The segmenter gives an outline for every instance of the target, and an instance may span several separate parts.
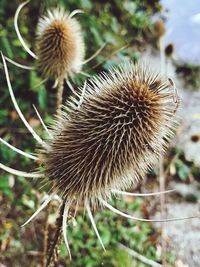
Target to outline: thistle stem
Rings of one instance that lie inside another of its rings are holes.
[[[64,84],[64,80],[60,81],[59,81],[57,89],[57,115],[59,116],[61,115],[61,111],[63,96]]]
[[[48,221],[50,210],[51,209],[50,202],[47,206],[46,214],[45,218],[44,229],[43,246],[42,257],[42,267],[45,267],[46,265],[47,258],[48,242]]]
[[[50,266],[53,257],[56,249],[56,247],[59,241],[59,239],[61,235],[62,230],[63,216],[64,211],[65,207],[65,201],[63,201],[62,206],[61,204],[59,215],[56,221],[56,231],[54,236],[53,241],[48,252],[46,264],[46,267]]]

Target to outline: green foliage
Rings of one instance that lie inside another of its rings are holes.
[[[182,160],[178,159],[176,161],[176,168],[178,176],[181,180],[186,181],[190,173],[190,169]]]
[[[170,266],[174,266],[174,262],[176,261],[176,252],[173,250],[169,251],[168,251],[165,256],[167,261],[169,265]]]
[[[187,162],[185,159],[183,151],[179,149],[176,149],[174,152],[176,156],[176,160],[175,160],[173,165],[175,169],[175,173],[174,174],[184,182],[188,181],[189,175],[193,173],[193,164],[191,162]]]
[[[176,148],[171,151],[170,159],[171,158],[172,158],[171,162],[169,166],[170,172],[170,174],[176,178],[180,179],[182,182],[187,183],[189,182],[191,177],[192,177],[198,181],[200,177],[200,171],[199,167],[196,166],[194,162],[188,161],[186,159],[184,153],[181,149],[177,148]]]
[[[74,266],[74,262],[76,262],[76,266],[85,266],[98,267],[102,265],[111,267],[136,266],[146,266],[138,262],[134,262],[131,256],[119,246],[119,243],[123,243],[142,254],[154,260],[157,260],[156,254],[156,250],[150,239],[150,237],[153,232],[151,225],[147,223],[135,223],[134,221],[121,218],[117,215],[107,210],[104,210],[96,213],[95,218],[96,224],[103,242],[106,248],[106,252],[103,252],[95,233],[87,216],[78,216],[76,226],[71,225],[68,229],[68,237],[70,244],[72,254],[73,262],[69,261],[65,246],[63,243],[60,248],[61,253],[60,255],[69,267]],[[137,198],[128,204],[124,202],[124,200],[115,201],[112,205],[117,205],[118,208],[130,214],[138,213],[142,204],[141,199]]]
[[[181,64],[176,66],[176,70],[177,74],[182,77],[184,81],[186,86],[191,89],[196,90],[200,88],[200,66],[186,63],[187,64]]]
[[[12,201],[14,196],[12,189],[9,182],[10,180],[10,179],[9,175],[5,175],[1,177],[0,189],[7,198]]]

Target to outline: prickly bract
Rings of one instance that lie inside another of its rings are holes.
[[[78,100],[72,98],[63,109],[61,117],[57,119],[52,131],[52,137],[45,141],[49,144],[48,150],[42,151],[40,156],[44,169],[45,175],[52,184],[54,189],[60,192],[63,197],[71,200],[76,199],[83,201],[89,201],[91,206],[95,207],[99,199],[107,199],[111,197],[111,189],[113,188],[122,190],[127,188],[133,183],[137,181],[151,168],[152,164],[156,163],[160,155],[164,151],[175,125],[174,116],[176,105],[174,102],[173,91],[168,80],[164,80],[157,75],[152,74],[148,69],[140,65],[136,65],[129,63],[112,70],[108,73],[103,73],[87,82],[84,98],[81,106],[78,108]]]

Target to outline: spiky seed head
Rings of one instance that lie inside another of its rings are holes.
[[[141,66],[130,63],[122,66],[117,69],[112,69],[108,74],[104,73],[90,80],[87,85],[84,100],[80,108],[77,108],[76,100],[72,99],[70,104],[66,106],[61,117],[56,123],[52,132],[53,137],[47,141],[49,145],[49,149],[40,154],[46,176],[53,184],[54,189],[60,191],[63,197],[71,200],[75,198],[82,201],[89,201],[91,206],[95,206],[98,202],[99,198],[105,199],[110,198],[112,188],[122,190],[129,187],[133,183],[140,179],[158,159],[160,155],[164,150],[169,138],[172,134],[174,127],[174,120],[175,104],[173,100],[173,92],[170,83],[166,80],[162,80],[158,75],[154,76],[148,70]]]
[[[84,57],[85,51],[83,38],[81,28],[79,24],[75,18],[73,18],[61,8],[58,8],[51,11],[49,9],[47,12],[47,16],[41,17],[38,24],[37,35],[36,48],[38,59],[38,64],[39,68],[43,74],[43,76],[47,78],[51,77],[55,79],[61,80],[66,79],[74,73],[79,71]]]

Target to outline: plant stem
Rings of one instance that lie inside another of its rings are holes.
[[[57,91],[57,115],[60,116],[61,114],[61,109],[63,97],[64,81],[64,80],[60,81],[59,80]]]
[[[50,202],[47,207],[45,219],[44,226],[44,232],[43,245],[42,260],[42,267],[45,267],[46,265],[47,258],[48,242],[48,221],[51,205],[50,207]]]
[[[53,256],[55,255],[55,251],[58,244],[61,233],[62,225],[62,221],[65,205],[65,201],[63,201],[62,206],[61,204],[59,215],[56,221],[56,230],[53,240],[52,245],[51,243],[50,248],[47,256],[46,267],[47,267],[51,264]]]

